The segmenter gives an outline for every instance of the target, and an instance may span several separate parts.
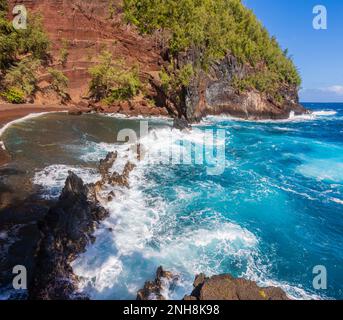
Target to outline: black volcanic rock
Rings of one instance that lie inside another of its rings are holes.
[[[41,236],[40,243],[36,254],[35,267],[33,273],[32,280],[29,285],[29,299],[42,300],[88,299],[82,295],[77,294],[77,289],[78,279],[74,274],[70,264],[77,256],[85,251],[87,245],[95,240],[93,234],[98,224],[108,216],[108,212],[103,208],[98,199],[102,197],[97,193],[103,190],[103,186],[107,184],[116,185],[120,187],[129,187],[129,174],[135,167],[132,163],[127,162],[122,174],[114,173],[110,174],[110,170],[117,159],[118,153],[109,153],[105,159],[100,161],[99,169],[102,179],[95,184],[84,185],[82,179],[70,171],[58,201],[48,212],[45,217],[39,225]],[[112,200],[115,195],[111,191],[107,196]]]
[[[178,118],[175,118],[173,122],[173,128],[180,130],[190,129],[191,127],[188,122],[187,120]]]
[[[274,287],[261,288],[255,282],[243,279],[236,279],[229,275],[219,275],[208,278],[204,274],[200,274],[195,278],[194,285],[194,289],[190,296],[185,296],[184,300],[199,300],[203,301],[218,300],[290,300],[282,289]]]
[[[65,186],[57,203],[50,209],[45,218],[39,225],[42,236],[36,259],[36,265],[33,280],[29,286],[29,299],[59,300],[70,299],[76,291],[77,285],[77,279],[74,275],[70,264],[80,253],[84,252],[87,244],[93,240],[92,234],[95,231],[96,223],[105,218],[108,213],[99,203],[87,200],[93,186],[84,185],[83,181],[73,173],[69,171],[69,175],[66,181]],[[74,298],[84,298],[75,296]]]
[[[137,300],[164,300],[167,298],[163,295],[163,291],[171,288],[178,280],[178,276],[175,275],[168,271],[165,271],[161,265],[156,272],[156,277],[154,281],[147,281],[142,289],[138,291],[137,296]]]
[[[309,113],[304,107],[299,104],[298,88],[294,86],[286,85],[278,92],[283,99],[282,103],[277,102],[266,95],[256,90],[248,90],[244,92],[238,92],[233,83],[233,78],[243,78],[249,74],[249,68],[245,65],[241,64],[234,56],[228,54],[225,58],[212,64],[208,72],[200,71],[183,93],[184,102],[182,115],[190,122],[197,122],[207,115],[217,115],[224,114],[240,118],[259,120],[260,119],[288,119],[292,111],[296,115]],[[179,62],[182,66],[192,62],[197,53],[191,52],[179,56]]]

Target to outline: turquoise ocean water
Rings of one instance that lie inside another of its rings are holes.
[[[180,281],[174,290],[168,293],[169,297],[178,299],[191,292],[194,275],[201,272],[208,274],[228,273],[257,281],[261,285],[282,286],[291,297],[343,299],[343,104],[305,104],[315,111],[315,115],[274,122],[250,122],[221,117],[210,117],[195,127],[201,130],[224,130],[226,139],[217,143],[225,146],[225,169],[220,175],[208,175],[206,164],[152,164],[143,160],[132,173],[130,190],[115,190],[117,198],[106,205],[111,214],[96,233],[97,240],[73,265],[75,272],[82,277],[82,290],[87,292],[95,299],[133,299],[146,280],[152,279],[159,264],[180,275]],[[120,128],[129,127],[138,130],[139,121],[92,115],[71,119],[63,114],[53,114],[16,124],[6,131],[3,138],[7,148],[15,157],[16,162],[27,168],[33,182],[43,187],[42,197],[57,197],[69,169],[74,170],[88,182],[97,180],[96,162],[109,151],[119,150],[125,164],[128,146],[116,144],[114,137]],[[199,133],[182,133],[171,131],[167,121],[152,120],[150,133],[142,139],[142,145],[154,155],[158,153],[167,158],[170,133],[195,145],[202,141]],[[326,266],[328,274],[328,290],[313,289],[313,268],[318,265]]]

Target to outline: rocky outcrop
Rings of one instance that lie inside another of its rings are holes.
[[[70,263],[77,255],[85,251],[87,244],[95,239],[92,235],[96,228],[96,224],[105,218],[108,214],[106,210],[97,203],[89,200],[89,196],[92,186],[84,185],[83,181],[70,171],[64,188],[58,201],[49,211],[40,226],[40,230],[42,234],[41,242],[37,254],[35,271],[35,275],[29,289],[29,298],[33,299],[54,300],[69,299],[77,289],[77,279],[74,275]]]
[[[178,276],[177,276],[170,272],[164,270],[161,265],[156,272],[156,277],[154,281],[147,281],[142,289],[138,291],[137,296],[137,300],[166,300],[166,294],[175,284],[178,280]]]
[[[14,266],[21,265],[25,266],[27,270],[27,277],[28,283],[32,281],[32,271],[35,267],[35,257],[41,238],[41,234],[36,221],[43,219],[49,209],[48,204],[43,201],[34,201],[34,199],[28,199],[24,202],[19,202],[12,206],[0,211],[0,289],[7,289],[11,291],[12,287],[13,273],[12,273]],[[11,292],[11,299],[22,299],[21,293],[17,292]]]
[[[199,300],[203,301],[216,300],[289,300],[289,299],[283,290],[279,288],[273,287],[261,288],[255,282],[243,279],[236,279],[229,275],[219,275],[208,278],[204,274],[200,274],[195,278],[194,285],[194,289],[190,296],[185,296],[184,300]]]
[[[108,212],[101,206],[101,196],[98,194],[102,191],[102,187],[109,182],[113,185],[123,186],[127,187],[129,174],[133,169],[133,165],[128,162],[122,174],[114,173],[109,173],[112,167],[117,158],[117,153],[109,153],[106,158],[100,162],[99,170],[102,178],[98,183],[85,185],[81,179],[72,172],[70,172],[58,201],[48,212],[45,216],[42,222],[38,224],[41,235],[41,239],[37,250],[32,280],[29,287],[29,298],[42,300],[86,299],[87,297],[77,294],[77,289],[78,279],[74,274],[70,264],[77,256],[85,251],[88,244],[95,241],[93,234],[98,224],[108,216]]]
[[[191,129],[191,127],[186,119],[175,118],[173,124],[173,128],[177,129],[178,130],[184,130]]]
[[[28,296],[24,295],[18,296],[18,292],[13,292],[11,298],[16,299],[50,300],[81,299],[87,299],[87,297],[77,293],[79,279],[74,275],[71,265],[75,258],[86,250],[87,245],[95,241],[94,232],[100,222],[108,216],[108,212],[102,207],[102,201],[112,200],[116,195],[112,192],[107,191],[107,185],[117,186],[121,188],[129,187],[129,175],[135,166],[128,161],[121,175],[112,169],[118,157],[118,153],[109,153],[106,158],[100,162],[99,169],[102,178],[95,184],[84,184],[81,178],[70,171],[58,201],[41,200],[36,194],[23,201],[0,211],[0,290],[11,291],[13,276],[12,270],[15,265],[24,265],[27,270]],[[108,192],[108,198],[104,197]]]
[[[285,87],[280,93],[284,102],[280,104],[274,102],[266,95],[255,90],[243,92],[238,92],[232,82],[234,78],[243,78],[248,72],[248,68],[237,61],[232,55],[228,54],[223,60],[213,64],[208,72],[200,72],[193,80],[190,86],[184,89],[184,116],[190,121],[197,121],[207,115],[215,115],[224,114],[239,118],[250,119],[282,119],[289,118],[292,111],[296,115],[305,113],[308,111],[299,104],[298,92],[296,87]],[[185,64],[189,58],[182,58],[180,63]]]
[[[243,279],[236,279],[229,275],[219,275],[210,277],[210,278],[203,274],[196,276],[193,286],[195,287],[192,293],[184,297],[184,300],[189,301],[200,301],[223,300],[290,300],[282,289],[274,287],[261,288],[255,282]],[[173,290],[179,279],[179,276],[164,270],[163,267],[159,267],[156,273],[156,277],[154,281],[147,281],[142,289],[137,292],[137,300],[165,300],[168,294],[168,292]]]
[[[101,181],[104,181],[109,180],[110,176],[109,171],[112,167],[117,159],[118,157],[118,153],[116,152],[112,152],[108,153],[105,159],[101,160],[100,159],[99,171],[101,175],[102,179]]]
[[[229,54],[223,59],[211,65],[207,72],[199,71],[188,87],[183,88],[181,92],[168,94],[164,92],[159,73],[168,63],[168,48],[160,40],[158,34],[141,36],[135,28],[127,24],[123,18],[122,0],[100,0],[95,2],[90,0],[42,0],[38,1],[24,0],[10,0],[10,9],[16,4],[23,4],[29,9],[42,14],[44,18],[44,27],[52,41],[52,54],[54,67],[63,71],[69,79],[69,95],[76,106],[71,113],[80,114],[84,111],[78,104],[87,104],[88,89],[90,78],[88,69],[98,63],[99,54],[105,48],[111,52],[116,59],[122,59],[129,65],[139,65],[140,77],[145,86],[145,97],[137,97],[130,101],[122,101],[110,106],[98,105],[92,105],[90,109],[107,113],[118,113],[134,116],[142,115],[167,116],[183,118],[190,122],[199,121],[203,116],[210,115],[224,114],[245,119],[281,119],[288,118],[293,111],[295,115],[306,113],[305,109],[299,104],[297,87],[285,86],[279,90],[279,94],[283,99],[284,103],[277,103],[264,94],[255,90],[238,92],[231,82],[235,78],[241,78],[249,73],[249,67],[239,63],[235,57]],[[178,62],[180,66],[194,62],[202,52],[186,52],[179,55]],[[60,51],[68,42],[68,60],[64,63],[60,63]],[[42,83],[46,82],[46,76],[42,75],[41,79]],[[44,98],[35,102],[45,104]],[[177,100],[170,96],[177,95]],[[51,97],[47,101],[51,103]]]

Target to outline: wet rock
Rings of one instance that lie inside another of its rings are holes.
[[[49,211],[42,222],[38,225],[42,236],[40,245],[37,251],[36,264],[33,279],[29,286],[29,299],[62,300],[74,298],[85,298],[85,297],[74,295],[77,288],[77,278],[73,273],[70,263],[81,253],[85,251],[87,244],[93,241],[92,235],[95,230],[96,224],[107,216],[106,210],[97,203],[99,202],[89,201],[88,196],[89,192],[92,192],[92,186],[84,185],[83,180],[70,171],[64,188],[58,201]]]
[[[116,185],[124,187],[129,188],[129,175],[134,168],[136,167],[133,163],[129,162],[127,162],[125,166],[122,174],[120,174],[116,172],[114,172],[109,180],[109,183],[112,185]]]
[[[194,289],[190,296],[185,296],[184,300],[236,300],[290,300],[282,289],[274,287],[261,288],[255,282],[243,279],[236,279],[229,275],[219,275],[208,278],[204,274],[200,274],[195,278],[194,285]]]
[[[78,116],[82,115],[83,113],[84,112],[80,109],[76,108],[73,108],[69,110],[68,113],[69,115]]]
[[[108,180],[109,178],[109,170],[111,169],[118,157],[118,153],[116,152],[111,152],[109,153],[108,153],[105,159],[100,161],[99,170],[103,180]]]
[[[70,171],[61,194],[56,204],[52,206],[43,219],[38,225],[41,236],[37,250],[32,280],[29,286],[29,298],[43,300],[85,299],[88,298],[77,294],[78,279],[74,274],[72,269],[70,263],[76,259],[78,255],[84,252],[88,244],[95,241],[93,234],[99,223],[108,216],[108,212],[102,207],[98,199],[101,198],[102,189],[105,184],[109,184],[129,187],[129,175],[136,165],[127,162],[122,174],[114,173],[110,176],[110,170],[117,159],[118,155],[116,152],[107,154],[106,159],[100,161],[99,169],[102,179],[96,183],[85,185],[80,177]],[[114,192],[110,192],[108,200],[112,200],[115,196]],[[161,271],[157,274],[168,275]]]
[[[190,121],[195,122],[200,121],[205,115],[212,115],[225,114],[236,117],[248,119],[284,119],[289,118],[291,111],[297,115],[307,113],[307,110],[299,104],[298,89],[296,86],[285,85],[279,90],[279,94],[284,99],[282,103],[276,101],[264,94],[255,90],[243,92],[238,92],[232,82],[234,78],[243,78],[248,75],[250,71],[249,66],[243,65],[231,54],[227,54],[225,58],[212,64],[207,72],[199,72],[188,87],[183,90],[184,104],[182,111],[182,115]],[[190,63],[201,53],[197,52],[182,53],[179,59],[179,63],[184,64]]]
[[[137,300],[166,300],[165,292],[171,289],[175,284],[178,280],[178,276],[177,276],[170,272],[164,270],[161,265],[156,272],[156,277],[154,281],[147,281],[142,289],[138,291],[137,296]]]
[[[191,127],[188,122],[187,120],[178,118],[175,118],[173,124],[173,128],[180,130],[184,130],[192,128]]]

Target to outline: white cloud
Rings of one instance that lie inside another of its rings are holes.
[[[325,91],[337,94],[338,95],[343,95],[343,86],[341,85],[335,85],[324,89],[323,91]]]

